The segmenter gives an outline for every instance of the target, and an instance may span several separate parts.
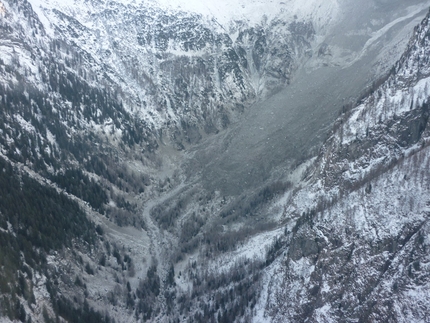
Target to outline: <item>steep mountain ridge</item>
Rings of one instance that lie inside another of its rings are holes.
[[[377,87],[356,107],[344,113],[338,120],[333,132],[307,175],[308,186],[289,201],[284,214],[297,214],[298,220],[289,225],[285,254],[277,265],[270,287],[266,310],[275,322],[312,320],[332,322],[345,321],[390,321],[405,322],[426,321],[430,305],[427,300],[428,286],[427,268],[429,261],[427,253],[429,228],[428,189],[428,144],[429,136],[428,111],[429,89],[428,58],[430,27],[428,15],[416,29],[405,53],[382,85]]]

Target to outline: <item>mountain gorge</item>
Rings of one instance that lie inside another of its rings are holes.
[[[394,2],[367,0],[358,5],[350,1],[308,1],[215,3],[108,1],[1,0],[0,5],[0,240],[0,317],[7,322],[296,322],[383,321],[418,322],[428,320],[428,197],[429,35],[428,1]]]

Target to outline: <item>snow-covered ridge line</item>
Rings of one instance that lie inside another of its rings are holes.
[[[416,29],[407,49],[387,79],[358,105],[340,116],[334,127],[334,131],[322,148],[319,156],[309,168],[306,174],[307,181],[304,188],[288,201],[284,215],[294,220],[306,213],[330,206],[350,190],[355,190],[393,166],[404,158],[408,158],[430,143],[430,128],[428,124],[428,105],[430,98],[430,64],[427,53],[430,47],[430,37],[428,32],[430,27],[428,15]]]
[[[305,19],[311,19],[315,21],[317,29],[327,27],[330,22],[334,20],[339,13],[339,5],[338,0],[323,1],[319,0],[310,0],[305,2],[298,0],[275,1],[273,0],[241,0],[232,2],[227,0],[212,1],[192,0],[119,0],[115,1],[99,1],[93,5],[99,10],[110,9],[115,2],[119,5],[138,10],[139,8],[156,7],[171,13],[185,12],[194,13],[201,15],[207,19],[214,19],[227,30],[234,21],[243,21],[251,25],[256,25],[279,16],[289,19],[296,18],[300,20]],[[69,0],[65,1],[51,0],[30,0],[35,7],[41,7],[49,9],[60,8],[71,14],[78,16],[87,14],[83,11],[89,9],[88,2],[80,0]]]
[[[391,72],[392,74],[384,84],[372,94],[361,104],[357,107],[353,109],[352,116],[349,118],[345,127],[347,131],[343,133],[343,143],[347,144],[357,137],[363,137],[362,129],[354,128],[354,124],[361,123],[371,127],[380,122],[391,118],[397,114],[397,115],[416,108],[422,105],[427,99],[429,95],[429,82],[430,68],[428,65],[428,59],[427,50],[430,45],[428,34],[428,17],[426,17],[421,25],[417,26],[414,35],[411,40],[405,53]]]
[[[388,165],[404,155],[413,146],[417,143],[426,144],[428,139],[428,104],[430,96],[430,62],[427,54],[430,47],[430,38],[428,32],[430,28],[428,15],[416,30],[404,54],[385,82],[375,89],[357,106],[340,117],[337,123],[338,127],[323,149],[323,157],[320,161],[320,169],[326,181],[340,176],[346,181],[362,180],[370,172],[383,164]]]
[[[270,322],[304,321],[309,320],[329,322],[348,321],[382,321],[415,322],[425,321],[429,312],[430,304],[426,296],[429,292],[428,276],[429,260],[428,254],[430,225],[429,201],[430,129],[429,117],[430,79],[428,54],[430,47],[430,25],[428,16],[416,30],[407,50],[390,76],[358,105],[339,118],[337,126],[310,170],[316,171],[307,177],[308,181],[286,206],[286,215],[292,218],[288,229],[292,231],[289,246],[274,270],[276,274],[269,278],[267,300],[262,300],[267,309],[263,313],[270,316]]]

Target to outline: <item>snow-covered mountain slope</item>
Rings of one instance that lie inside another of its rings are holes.
[[[206,132],[211,133],[223,129],[242,112],[244,108],[263,95],[271,92],[289,82],[297,60],[309,48],[314,32],[309,20],[299,20],[297,25],[291,20],[279,20],[279,5],[272,10],[278,13],[269,20],[263,18],[264,14],[258,11],[259,19],[251,22],[240,20],[230,20],[231,26],[220,25],[216,18],[208,12],[204,16],[199,10],[185,11],[174,5],[139,2],[38,1],[31,2],[51,38],[59,38],[90,55],[95,68],[112,79],[126,109],[165,132],[163,140],[172,141],[179,135],[178,141],[195,142]],[[186,140],[180,138],[182,132],[188,132]]]
[[[248,1],[244,0],[232,2],[224,0],[220,1],[201,1],[197,0],[191,1],[177,0],[173,1],[167,0],[156,0],[163,8],[180,9],[189,12],[195,12],[215,20],[227,30],[235,26],[235,21],[241,21],[251,26],[262,24],[262,22],[269,22],[274,19],[281,19],[285,21],[293,21],[297,19],[301,20],[312,21],[315,30],[320,34],[324,30],[329,28],[331,23],[337,19],[339,14],[339,1],[333,0],[327,1],[311,0],[306,2],[294,0],[292,1],[278,2],[267,0],[254,0]]]
[[[179,0],[118,0],[117,3],[133,8],[139,8],[148,7],[157,8],[171,13],[184,12],[201,15],[205,19],[216,20],[217,23],[227,30],[236,23],[234,21],[241,21],[251,26],[259,25],[264,21],[269,21],[281,16],[286,21],[293,21],[295,16],[299,20],[306,19],[311,19],[316,22],[316,29],[328,28],[330,21],[336,20],[339,13],[339,1],[333,0],[322,2],[318,0],[311,0],[304,3],[296,0],[276,3],[270,0],[265,0],[237,1],[233,3],[225,0],[217,1],[205,1],[195,0],[191,1]],[[31,2],[36,10],[42,8],[62,8],[70,12],[75,12],[79,5],[84,6],[80,8],[91,8],[93,4],[72,0],[61,1],[55,0],[32,0]],[[99,1],[98,5],[106,5],[106,1]],[[76,13],[78,17],[82,13]]]
[[[411,157],[403,160],[386,173],[374,179],[366,186],[361,187],[332,203],[327,202],[328,208],[322,207],[314,212],[307,213],[292,231],[285,256],[281,257],[270,282],[268,297],[263,302],[266,314],[275,322],[303,321],[307,320],[332,322],[345,321],[378,321],[421,322],[426,321],[430,308],[427,296],[429,292],[428,257],[429,240],[428,161],[429,151],[428,146]]]
[[[428,88],[430,80],[428,56],[430,45],[430,25],[428,16],[416,30],[407,50],[383,84],[374,88],[361,104],[346,112],[339,118],[333,132],[307,175],[305,188],[289,201],[284,214],[288,217],[297,217],[288,228],[285,253],[274,267],[267,294],[265,312],[275,322],[312,320],[332,322],[345,321],[380,321],[419,322],[427,320],[430,307],[427,296],[429,292],[428,260],[429,212],[428,187],[429,139],[428,106],[430,95]]]

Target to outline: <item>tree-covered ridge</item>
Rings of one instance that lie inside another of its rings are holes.
[[[94,224],[88,220],[85,214],[76,202],[52,188],[44,186],[26,174],[21,174],[10,164],[0,157],[0,265],[2,269],[0,273],[0,315],[6,315],[13,319],[21,319],[23,314],[18,296],[21,296],[29,302],[34,302],[34,296],[32,290],[32,276],[33,270],[46,271],[46,257],[49,252],[73,245],[72,241],[83,240],[92,245],[96,236]]]
[[[123,153],[137,149],[140,153],[138,158],[144,160],[148,155],[152,155],[158,144],[149,127],[141,120],[133,118],[123,107],[116,93],[90,84],[91,76],[74,72],[72,67],[76,68],[85,59],[64,43],[53,41],[49,56],[38,62],[40,77],[44,80],[47,92],[28,83],[27,71],[22,72],[18,57],[14,68],[0,58],[0,77],[13,80],[8,84],[0,84],[0,148],[11,161],[21,163],[54,182],[69,193],[87,202],[96,210],[103,213],[109,198],[116,203],[117,208],[107,210],[119,225],[134,223],[138,220],[132,219],[131,208],[120,193],[113,196],[107,191],[113,186],[118,187],[120,191],[142,193],[148,183],[148,177],[144,175],[137,176],[128,172],[118,157],[118,152]],[[70,57],[64,61],[54,57],[68,52]],[[82,169],[76,166],[81,165]]]
[[[68,192],[88,202],[93,208],[102,212],[103,204],[108,202],[108,198],[105,192],[100,185],[95,182],[94,179],[90,179],[79,169],[69,169],[64,172],[58,174],[54,176],[52,176],[52,180],[57,183],[60,187],[64,188]]]
[[[1,227],[5,230],[16,235],[17,239],[23,244],[25,240],[32,246],[47,252],[52,249],[58,249],[69,244],[75,238],[84,238],[88,243],[92,241],[95,230],[94,225],[89,221],[77,202],[73,201],[63,194],[58,192],[52,188],[44,186],[39,183],[25,174],[18,174],[11,165],[3,159],[0,159],[0,215]]]

